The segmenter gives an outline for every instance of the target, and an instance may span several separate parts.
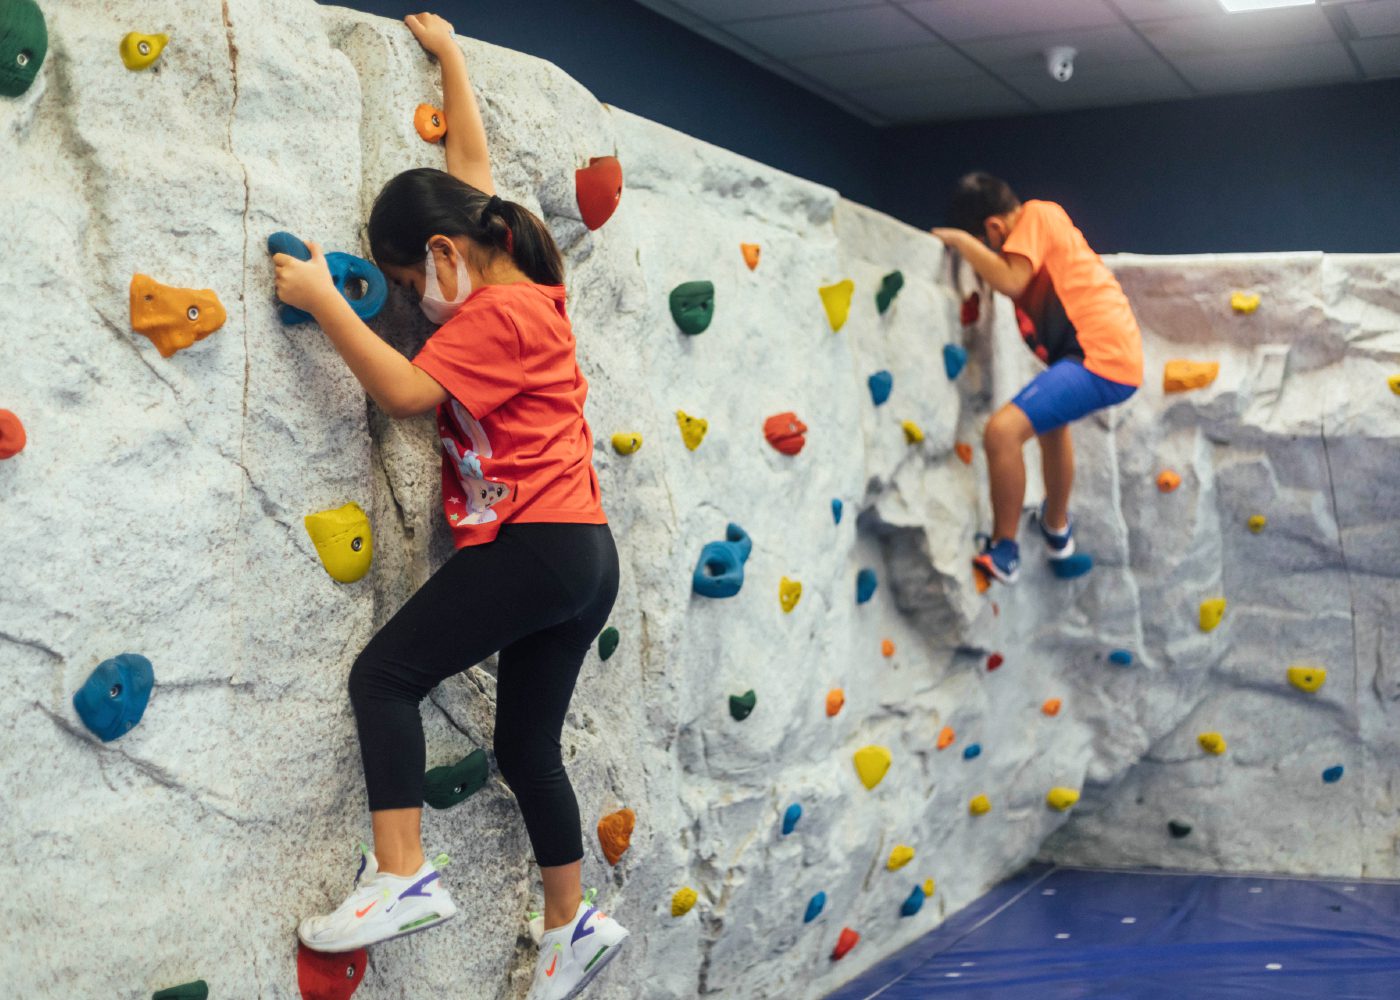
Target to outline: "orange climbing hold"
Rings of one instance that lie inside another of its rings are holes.
[[[778,451],[789,456],[798,454],[805,446],[805,434],[808,428],[797,416],[794,412],[788,411],[768,417],[764,425],[764,434],[769,444]]]
[[[828,717],[833,717],[840,712],[844,704],[844,691],[840,688],[833,688],[828,693],[826,699],[826,713]]]
[[[633,810],[624,808],[601,818],[597,825],[597,835],[604,854],[610,864],[615,866],[630,846],[630,839],[635,826],[635,814]]]
[[[1174,491],[1181,485],[1181,477],[1175,472],[1171,470],[1163,470],[1158,476],[1156,480],[1156,485],[1160,492],[1165,493],[1169,493]]]
[[[1220,365],[1215,362],[1196,362],[1184,360],[1173,360],[1167,362],[1164,370],[1163,383],[1164,392],[1169,393],[1181,392],[1206,387],[1214,381],[1218,374]]]
[[[1051,717],[1057,716],[1062,706],[1061,698],[1049,698],[1042,705],[1041,710],[1044,715]]]
[[[986,573],[977,567],[973,569],[975,589],[979,595],[987,593],[990,588],[990,581]]]
[[[955,730],[950,726],[945,726],[941,730],[937,740],[937,749],[941,750],[945,749],[955,741]]]
[[[834,962],[844,957],[859,941],[861,935],[845,926],[840,933],[838,940],[831,954],[831,958]]]
[[[623,174],[620,162],[614,156],[592,157],[587,167],[576,170],[576,196],[583,222],[589,230],[597,230],[608,220],[618,207],[623,188]]]
[[[170,358],[177,351],[189,347],[221,327],[226,319],[226,312],[216,294],[210,289],[193,290],[163,285],[143,274],[135,274],[130,282],[130,317],[132,327],[152,340],[162,357]]]
[[[887,658],[893,657],[895,653],[895,643],[891,640],[887,638],[882,640],[881,647],[882,655]]]
[[[27,438],[23,425],[18,416],[8,410],[0,409],[0,460],[8,459],[22,451],[26,444]]]
[[[439,143],[444,137],[447,130],[446,118],[442,111],[428,104],[420,104],[416,109],[414,115],[414,125],[417,132],[424,141],[431,143]]]
[[[745,243],[741,243],[740,246],[743,257],[746,264],[751,271],[755,269],[759,263],[761,248],[759,244]]]
[[[966,442],[956,442],[954,449],[958,457],[964,464],[971,465],[973,461],[974,452],[972,446]]]

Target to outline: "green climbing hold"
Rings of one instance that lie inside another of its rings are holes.
[[[876,295],[876,301],[878,312],[883,315],[888,309],[904,284],[904,277],[900,271],[896,270],[883,276],[880,288]]]
[[[707,329],[713,317],[714,309],[714,287],[711,281],[690,281],[677,286],[670,293],[670,309],[675,322],[686,335],[698,335]]]
[[[43,13],[33,0],[0,0],[0,96],[18,97],[27,91],[36,77],[47,53],[48,37]]]
[[[157,991],[152,996],[152,1000],[207,1000],[209,993],[209,989],[205,981],[197,980]]]
[[[454,765],[442,766],[430,769],[424,777],[424,801],[434,809],[447,809],[460,803],[484,786],[489,775],[489,764],[486,752],[478,748]]]
[[[1181,839],[1187,837],[1192,831],[1192,825],[1175,820],[1168,822],[1168,829],[1171,836],[1175,839]]]
[[[729,699],[729,712],[736,721],[742,721],[750,715],[756,705],[756,693],[751,689],[742,695],[731,695]]]
[[[598,651],[601,660],[605,661],[609,659],[617,649],[620,639],[620,633],[616,627],[608,626],[600,635],[598,641]]]

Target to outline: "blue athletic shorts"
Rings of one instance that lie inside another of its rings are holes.
[[[1122,403],[1135,393],[1137,387],[1111,381],[1087,370],[1077,359],[1063,359],[1050,366],[1029,383],[1012,401],[1030,420],[1035,431],[1039,435],[1058,428],[1098,410]]]

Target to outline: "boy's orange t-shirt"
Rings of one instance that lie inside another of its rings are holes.
[[[1046,277],[1071,324],[1083,356],[1084,367],[1098,376],[1126,385],[1139,386],[1143,379],[1143,361],[1141,333],[1127,298],[1113,274],[1096,254],[1061,206],[1050,201],[1032,200],[1023,203],[1021,214],[1003,244],[1002,253],[1016,253],[1029,259],[1034,274],[1028,294],[1043,285]]]
[[[458,311],[429,338],[412,362],[439,382],[452,397],[437,408],[437,424],[443,451],[442,471],[443,505],[457,548],[493,541],[501,525],[510,522],[606,523],[597,476],[592,464],[592,436],[583,414],[588,385],[576,362],[575,341],[565,307],[565,287],[524,282],[483,286],[470,294]]]

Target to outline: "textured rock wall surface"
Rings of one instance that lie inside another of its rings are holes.
[[[1148,330],[1149,386],[1125,409],[1084,423],[1079,443],[1078,531],[1100,567],[1080,582],[1054,581],[1033,551],[1021,586],[979,598],[966,567],[987,495],[981,457],[968,468],[952,452],[1034,369],[1002,310],[966,333],[972,361],[956,383],[944,377],[941,347],[963,337],[943,255],[932,239],[819,188],[601,104],[554,67],[529,57],[464,40],[502,193],[544,216],[564,251],[606,506],[623,555],[619,650],[606,664],[590,655],[565,732],[565,751],[586,824],[624,805],[639,815],[630,851],[612,868],[586,835],[585,880],[634,935],[625,957],[592,988],[598,997],[815,997],[931,927],[1042,849],[1070,860],[1396,875],[1392,773],[1397,666],[1387,644],[1396,551],[1388,477],[1397,425],[1386,379],[1400,354],[1397,260],[1307,257],[1115,262]],[[26,420],[29,448],[0,466],[0,635],[5,874],[14,902],[0,973],[14,995],[136,997],[200,976],[221,997],[295,998],[294,922],[343,898],[368,821],[345,678],[356,651],[448,552],[431,420],[386,421],[316,329],[277,322],[263,241],[280,228],[356,253],[372,196],[398,170],[443,161],[411,128],[414,106],[439,100],[436,71],[401,25],[311,3],[181,0],[156,25],[143,4],[49,3],[50,55],[30,93],[0,102],[8,247],[0,267],[1,404]],[[463,913],[446,928],[375,948],[359,997],[523,997],[533,961],[523,917],[539,900],[527,839],[508,789],[496,778],[459,808],[425,815],[425,847],[454,855],[446,876]],[[167,360],[129,327],[126,286],[134,273],[219,294],[230,316],[221,331]],[[97,662],[128,649],[151,657],[158,682],[141,725],[104,745],[80,724],[70,698]],[[430,767],[491,744],[494,663],[445,682],[423,706]],[[323,573],[300,518],[353,499],[372,513],[376,555],[370,577],[342,586]],[[688,578],[700,549],[735,520],[755,539],[742,593],[724,602],[693,597]],[[578,218],[572,171],[609,152],[623,160],[627,188],[614,218],[591,234]],[[693,278],[716,283],[716,320],[700,337],[681,336],[666,307],[670,288]],[[1214,387],[1164,400],[1155,377],[1172,355],[1222,361]],[[123,69],[116,43],[129,30],[172,32],[157,72]],[[428,334],[415,306],[395,295],[374,326],[408,353]],[[764,443],[763,419],[789,409],[810,426],[806,449],[788,458]],[[816,288],[849,277],[857,286],[849,322],[833,335]],[[871,792],[858,783],[850,755],[868,743],[890,748],[894,767]],[[1303,696],[1282,680],[1292,661],[1328,667],[1323,691]],[[1226,624],[1204,636],[1193,623],[1201,597],[1227,595]],[[1051,785],[1087,789],[1070,823],[1043,803]],[[898,267],[908,282],[884,317],[873,304],[881,275]],[[711,421],[699,450],[682,447],[675,409]],[[1265,292],[1258,314],[1234,317],[1225,300],[1235,286]],[[898,916],[911,887],[933,876],[938,890],[915,918]],[[889,403],[872,406],[865,376],[883,367],[895,376]],[[1230,752],[1208,759],[1193,744],[1201,729],[1223,731]],[[875,599],[857,606],[853,582],[861,566],[880,572]],[[619,429],[646,436],[639,453],[618,457],[606,442]],[[864,939],[839,965],[826,958],[844,925]],[[1183,488],[1164,497],[1151,482],[1164,463],[1182,472]],[[688,884],[700,900],[682,919],[670,916],[671,893]],[[777,601],[782,575],[805,585],[791,615]],[[753,688],[758,707],[736,723],[726,699]],[[897,843],[918,851],[897,873],[885,866]],[[1128,670],[1104,662],[1117,645],[1139,657]],[[805,809],[794,834],[779,833],[789,803]],[[745,267],[738,242],[762,244],[759,268]],[[1193,821],[1191,837],[1171,841],[1165,820]],[[828,896],[823,916],[803,925],[808,898]],[[839,685],[846,707],[828,719],[824,697]],[[909,447],[900,421],[918,421],[927,438]],[[993,812],[972,820],[966,803],[983,792]],[[1342,761],[1344,781],[1323,786],[1317,772]],[[1243,528],[1254,511],[1270,517],[1261,536]]]

